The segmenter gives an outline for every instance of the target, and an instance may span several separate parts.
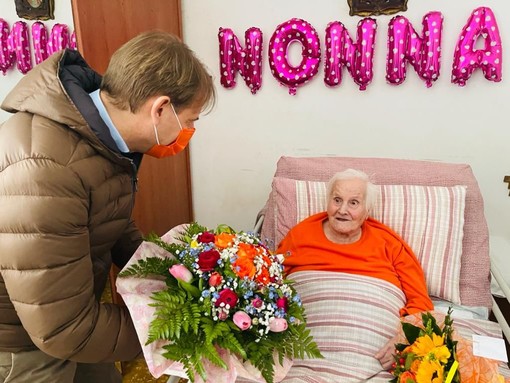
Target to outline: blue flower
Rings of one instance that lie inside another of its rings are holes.
[[[248,299],[253,296],[253,291],[249,290],[244,293],[244,298],[247,299]]]

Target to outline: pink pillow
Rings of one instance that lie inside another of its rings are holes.
[[[429,294],[457,304],[461,304],[459,281],[461,262],[466,186],[443,187],[439,186],[397,185],[379,185],[380,193],[371,216],[387,225],[400,235],[414,251],[424,270]],[[311,215],[326,210],[326,182],[302,181],[278,177],[273,179],[273,188],[275,200],[275,238],[278,243],[294,225]]]
[[[467,306],[482,306],[490,309],[492,305],[492,297],[490,291],[490,275],[489,236],[487,223],[484,214],[484,208],[483,199],[476,179],[470,166],[465,164],[383,158],[341,157],[293,157],[283,156],[278,160],[275,177],[317,181],[327,181],[335,173],[350,168],[362,170],[370,176],[373,182],[382,185],[421,185],[444,186],[467,185],[465,204],[464,231],[462,244],[463,252],[461,259],[460,286],[460,294],[462,305]],[[274,191],[272,191],[260,214],[265,216],[261,232],[262,237],[274,242],[275,224]]]

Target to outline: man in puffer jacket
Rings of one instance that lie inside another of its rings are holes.
[[[127,307],[99,303],[112,262],[122,268],[141,242],[141,236],[131,219],[138,169],[143,153],[157,157],[173,155],[185,148],[194,131],[194,123],[205,108],[214,104],[215,92],[211,77],[192,51],[176,37],[164,32],[152,31],[140,35],[129,41],[114,54],[103,78],[93,71],[76,51],[66,50],[57,53],[30,71],[8,95],[2,104],[2,109],[15,114],[0,126],[0,383],[70,382],[120,382],[121,378],[112,362],[133,360],[142,352]]]

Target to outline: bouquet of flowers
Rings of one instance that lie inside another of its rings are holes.
[[[299,297],[289,280],[283,278],[283,255],[271,253],[256,235],[243,232],[237,232],[222,224],[215,230],[210,230],[196,223],[192,223],[180,232],[177,243],[169,243],[154,235],[146,239],[171,253],[173,257],[147,257],[123,270],[119,276],[144,277],[156,275],[165,280],[166,288],[153,293],[151,305],[155,307],[154,318],[150,324],[147,343],[163,340],[169,341],[164,347],[163,357],[181,363],[192,383],[197,375],[206,381],[207,373],[204,363],[205,359],[227,370],[227,365],[220,355],[225,350],[253,365],[267,382],[273,383],[275,360],[282,364],[285,358],[323,357],[306,326],[305,312]]]
[[[449,309],[444,321],[444,326],[440,328],[432,314],[428,312],[422,314],[422,328],[409,323],[403,322],[402,327],[407,343],[399,343],[395,345],[396,349],[395,359],[391,372],[394,377],[390,382],[395,383],[459,383],[460,379],[456,357],[457,341],[453,340],[453,321],[451,317],[451,309]]]

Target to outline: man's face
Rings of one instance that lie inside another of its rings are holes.
[[[176,139],[182,127],[183,128],[195,128],[195,124],[202,110],[202,105],[195,105],[176,111],[170,103],[165,106],[165,118],[162,118],[158,128],[158,133],[161,146],[162,145],[168,145]]]

